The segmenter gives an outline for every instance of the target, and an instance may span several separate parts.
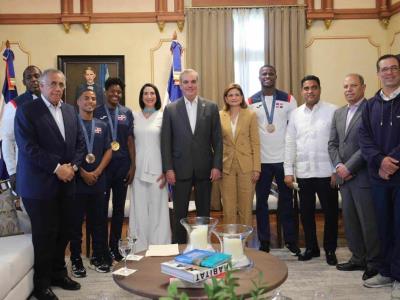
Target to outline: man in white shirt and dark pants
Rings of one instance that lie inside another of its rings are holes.
[[[329,265],[337,265],[337,260],[335,252],[337,245],[338,219],[338,197],[334,170],[328,152],[328,142],[330,134],[331,123],[334,112],[337,106],[320,101],[321,88],[319,78],[313,75],[308,75],[301,80],[302,93],[305,103],[293,111],[290,118],[286,136],[284,171],[285,171],[285,183],[293,189],[294,176],[296,176],[299,188],[301,221],[304,229],[306,248],[305,252],[297,257],[301,262],[320,256],[320,250],[318,244],[316,233],[315,213],[316,199],[315,194],[317,194],[325,217],[324,232],[324,248],[326,255],[326,260]]]

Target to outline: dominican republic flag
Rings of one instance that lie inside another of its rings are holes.
[[[168,81],[167,90],[167,98],[165,104],[173,102],[179,98],[182,97],[182,93],[180,87],[179,77],[182,70],[181,58],[182,52],[182,46],[177,40],[173,40],[170,48],[172,55],[172,64]]]
[[[5,52],[4,50],[3,54],[3,59],[6,63],[5,74],[5,78],[3,87],[2,92],[2,98],[5,100],[1,103],[1,108],[3,108],[4,105],[18,96],[16,85],[14,66],[14,52],[10,49],[10,45],[7,40]],[[3,180],[8,178],[8,174],[7,172],[5,163],[3,159],[1,148],[2,140],[0,140],[0,179]],[[1,109],[0,120],[0,124],[4,125],[2,119],[2,113],[4,109]]]
[[[105,88],[105,81],[110,77],[109,74],[108,68],[107,64],[100,64],[99,72],[99,76],[98,81],[99,81],[99,85],[102,89],[104,92]]]
[[[3,60],[4,60],[6,64],[5,73],[5,78],[2,93],[4,97],[5,103],[7,103],[12,100],[18,96],[15,77],[14,64],[14,54],[10,47],[8,46],[3,53]]]

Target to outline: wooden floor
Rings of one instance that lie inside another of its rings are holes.
[[[278,248],[278,242],[277,227],[276,214],[270,214],[271,238],[271,248]],[[324,218],[322,213],[316,213],[317,235],[318,241],[321,248],[323,244],[323,238]],[[344,235],[344,231],[341,213],[339,219],[338,242],[338,247],[348,246]],[[304,247],[304,235],[303,230],[300,223],[299,230],[299,247]],[[85,225],[84,223],[83,228],[82,254],[85,255],[86,253],[86,242]],[[222,212],[218,211],[212,211],[211,216],[219,219],[219,223],[223,223],[223,216]],[[251,247],[258,248],[258,241],[255,235],[249,242],[248,240],[248,246]],[[124,221],[122,235],[126,237],[128,225],[128,220],[127,217]],[[253,227],[256,228],[256,218],[253,214]],[[67,251],[66,255],[69,256],[69,251]]]

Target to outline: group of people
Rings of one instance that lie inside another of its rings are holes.
[[[67,275],[64,257],[66,246],[70,240],[72,274],[76,277],[87,276],[81,257],[82,223],[85,215],[93,240],[93,251],[89,266],[99,272],[109,272],[113,260],[119,261],[118,242],[121,236],[127,187],[132,183],[132,192],[128,233],[137,237],[136,250],[143,251],[151,244],[186,243],[186,232],[180,222],[188,213],[190,194],[194,188],[197,216],[210,216],[211,183],[220,179],[224,222],[252,225],[252,205],[254,192],[256,196],[257,233],[261,251],[270,252],[270,234],[268,200],[272,182],[276,183],[279,193],[278,204],[286,248],[302,262],[321,255],[316,235],[315,212],[317,195],[325,216],[323,247],[327,263],[342,271],[364,270],[363,278],[365,287],[393,286],[392,298],[400,300],[400,233],[400,183],[400,62],[397,56],[384,55],[377,61],[377,73],[383,88],[372,98],[366,101],[364,78],[358,74],[348,74],[344,80],[344,96],[348,104],[340,108],[320,100],[321,86],[319,78],[313,75],[304,76],[300,84],[304,104],[298,107],[294,96],[276,88],[277,72],[273,65],[263,65],[259,71],[261,90],[246,101],[240,84],[231,84],[224,90],[224,107],[220,111],[215,103],[198,95],[199,74],[188,68],[179,75],[183,97],[165,107],[163,111],[159,90],[152,84],[144,84],[139,93],[140,112],[134,112],[120,103],[125,86],[119,78],[110,78],[105,82],[104,103],[98,104],[94,88],[83,87],[77,96],[77,110],[61,100],[66,83],[63,72],[53,69],[41,71],[35,66],[28,66],[22,75],[27,92],[6,105],[7,132],[3,144],[14,151],[4,155],[12,183],[21,197],[32,224],[32,238],[35,252],[34,295],[39,299],[57,299],[50,286],[57,286],[71,290],[78,290],[81,285]],[[338,225],[338,186],[341,194],[345,232],[352,255],[349,261],[338,264],[336,256]],[[305,236],[305,250],[302,254],[298,246],[293,207],[293,189],[298,189],[300,200],[300,214]],[[174,215],[171,234],[168,206],[168,183],[171,187]],[[110,230],[108,235],[108,210],[111,190],[113,207]],[[87,78],[94,80],[93,70],[86,68]]]

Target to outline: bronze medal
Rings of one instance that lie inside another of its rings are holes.
[[[94,154],[92,153],[88,153],[85,158],[86,162],[89,164],[90,164],[94,163],[96,159]]]
[[[267,124],[266,128],[267,132],[272,133],[275,131],[275,127],[274,124]]]
[[[112,141],[111,143],[111,147],[113,151],[118,151],[120,148],[120,144],[116,141]]]

